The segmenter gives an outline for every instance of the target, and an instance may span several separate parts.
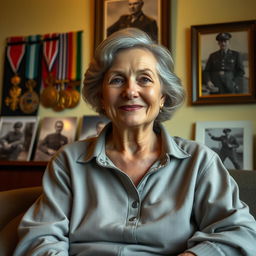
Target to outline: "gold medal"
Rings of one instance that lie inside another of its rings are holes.
[[[73,108],[77,106],[80,100],[80,95],[79,91],[74,88],[79,85],[80,85],[81,81],[70,81],[69,86],[73,88],[70,90],[72,97],[72,103],[70,107],[68,108]]]
[[[9,92],[9,96],[5,98],[5,102],[6,106],[11,107],[9,108],[13,111],[17,110],[20,98],[19,98],[21,94],[22,90],[18,85],[20,84],[21,80],[21,79],[18,75],[14,75],[11,79],[12,87]]]
[[[37,110],[39,103],[39,98],[37,94],[33,89],[36,85],[36,84],[35,80],[28,80],[26,84],[26,86],[28,89],[28,91],[21,96],[19,102],[20,108],[24,113],[29,114],[34,112]]]
[[[50,72],[50,74],[45,80],[45,82],[48,86],[45,88],[43,90],[40,97],[40,101],[43,106],[49,108],[49,107],[53,107],[57,104],[58,100],[58,91],[54,85],[55,81],[55,80],[52,74]]]
[[[58,100],[58,93],[57,89],[53,86],[49,86],[45,88],[41,94],[40,99],[41,104],[45,107],[48,108],[53,107],[57,104]]]
[[[69,108],[73,108],[77,106],[80,100],[80,93],[75,89],[74,89],[70,90],[70,91],[72,99],[72,103],[69,107]]]

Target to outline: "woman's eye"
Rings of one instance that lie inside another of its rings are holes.
[[[138,82],[142,85],[149,85],[153,82],[151,78],[144,76],[139,78],[138,77]]]
[[[112,78],[109,83],[110,85],[115,86],[120,86],[124,83],[124,79],[120,77],[115,77],[117,78]]]

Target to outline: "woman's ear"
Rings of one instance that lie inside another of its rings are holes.
[[[160,107],[162,108],[164,105],[166,97],[164,94],[162,94],[160,102]]]

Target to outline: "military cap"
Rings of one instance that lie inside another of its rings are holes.
[[[222,130],[224,131],[222,132],[226,133],[231,132],[231,129],[230,128],[226,128]]]
[[[222,32],[224,33],[220,33],[216,36],[216,40],[219,41],[223,41],[228,40],[232,37],[230,33],[224,32],[226,33]]]

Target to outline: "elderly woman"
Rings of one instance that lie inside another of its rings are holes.
[[[98,138],[93,138],[64,146],[50,161],[43,179],[43,194],[24,216],[19,228],[20,242],[16,249],[15,255],[46,255],[113,256],[118,255],[131,256],[176,255],[221,256],[256,255],[256,224],[254,218],[249,214],[248,207],[239,200],[237,186],[226,170],[216,153],[202,145],[177,137],[171,137],[160,123],[171,118],[173,113],[183,102],[184,92],[177,77],[173,72],[173,63],[169,52],[164,47],[154,44],[145,33],[137,29],[126,29],[113,34],[100,44],[96,51],[96,55],[85,75],[83,94],[85,99],[98,113],[106,115],[111,121],[103,130]]]

